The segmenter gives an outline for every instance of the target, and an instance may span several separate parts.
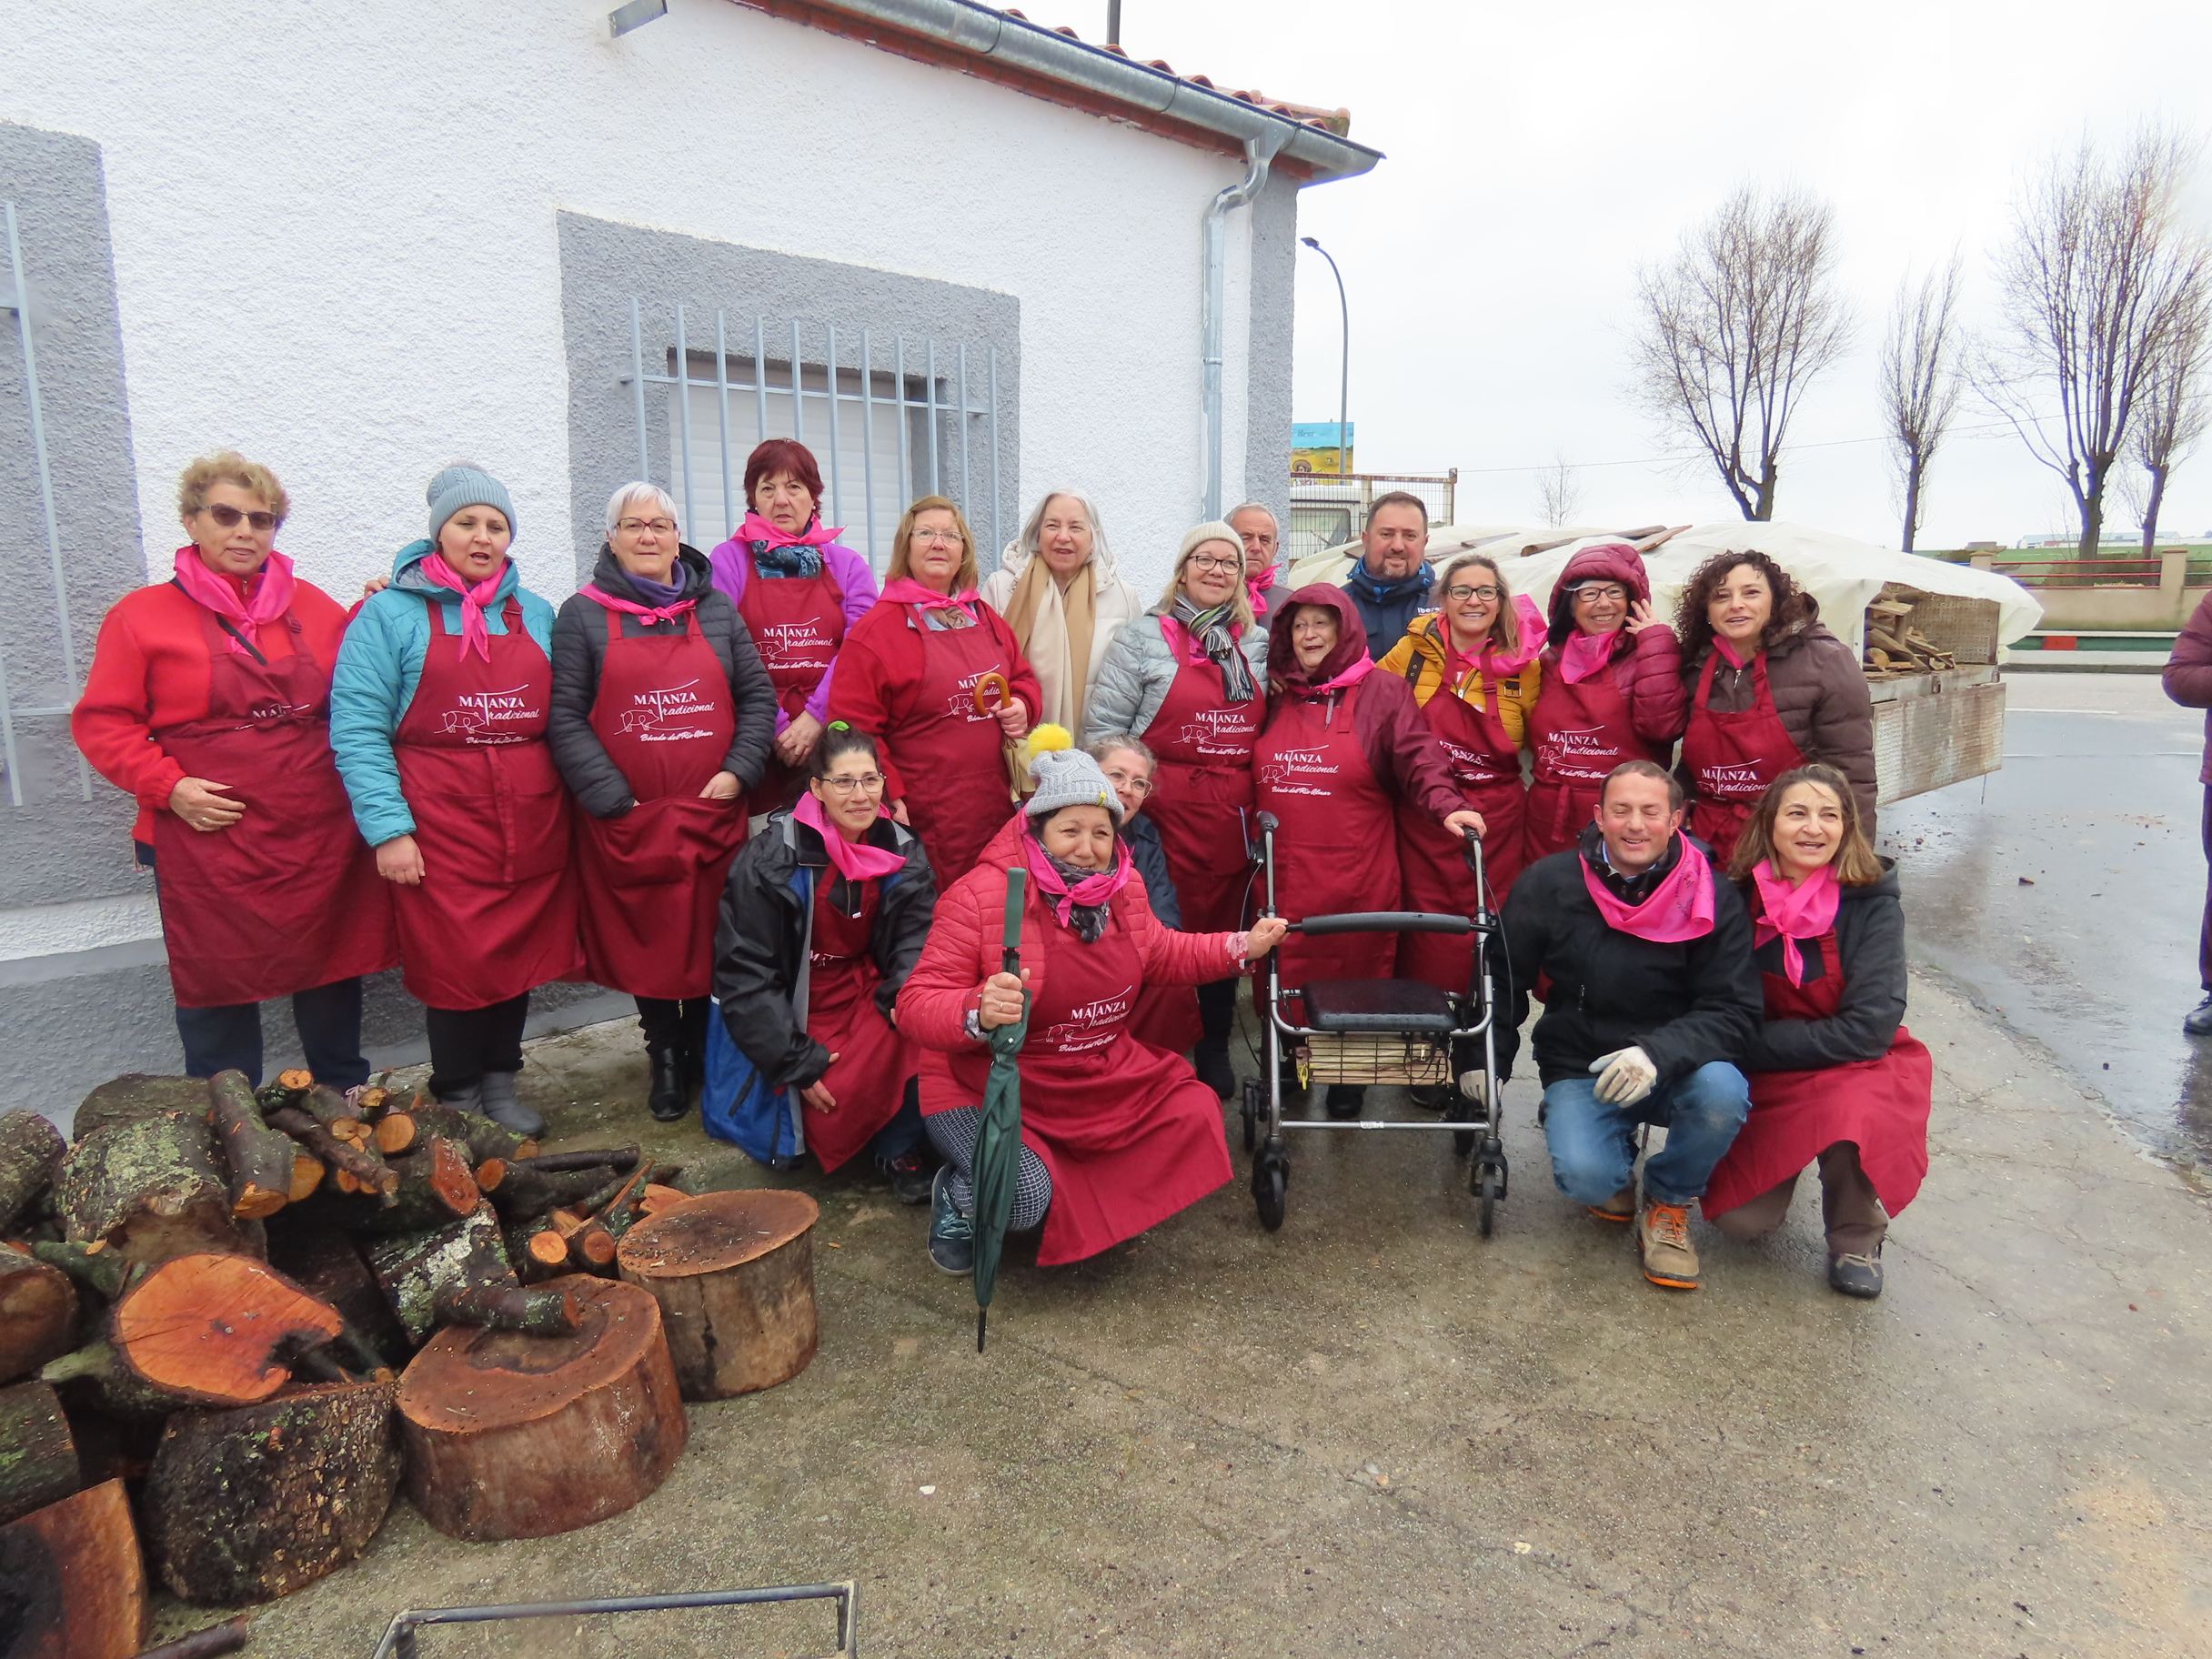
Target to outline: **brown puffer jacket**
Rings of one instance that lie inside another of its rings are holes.
[[[1844,773],[1856,797],[1863,828],[1870,839],[1875,832],[1876,784],[1873,748],[1871,701],[1863,668],[1845,645],[1816,620],[1790,630],[1767,649],[1769,689],[1784,728],[1805,761],[1829,764]],[[1714,676],[1710,707],[1722,712],[1740,712],[1752,708],[1755,692],[1752,668],[1734,669],[1723,659]],[[1693,706],[1704,659],[1713,651],[1710,646],[1683,669],[1685,692]],[[1677,769],[1687,789],[1693,783],[1685,768]]]

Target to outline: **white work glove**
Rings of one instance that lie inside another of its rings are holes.
[[[1631,1047],[1599,1057],[1587,1069],[1599,1076],[1595,1088],[1596,1098],[1612,1104],[1624,1106],[1638,1102],[1650,1093],[1657,1080],[1657,1069],[1641,1047]]]

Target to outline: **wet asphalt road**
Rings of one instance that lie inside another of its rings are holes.
[[[2207,873],[2198,841],[2203,716],[2167,702],[2154,675],[2011,674],[2004,769],[1990,777],[1895,804],[1883,814],[1880,850],[1901,860],[1914,960],[1945,977],[2019,1034],[2043,1046],[2072,1080],[2106,1101],[2115,1117],[2150,1151],[2212,1176],[2212,1041],[2185,1037],[2178,1022],[2200,998],[2196,955]]]

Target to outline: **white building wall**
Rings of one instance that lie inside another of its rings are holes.
[[[531,582],[556,598],[574,585],[556,209],[1013,294],[1021,304],[1021,468],[1024,494],[1063,478],[1093,491],[1139,588],[1156,588],[1199,498],[1200,215],[1239,162],[718,0],[671,0],[670,15],[618,41],[608,37],[608,0],[354,0],[341,7],[283,0],[230,0],[218,11],[162,0],[117,0],[106,5],[17,8],[0,119],[89,136],[103,149],[148,569],[158,572],[174,546],[173,478],[191,455],[230,444],[276,467],[296,501],[283,543],[314,580],[342,594],[422,532],[422,485],[443,462],[467,456],[502,477],[517,500],[519,558]],[[1243,476],[1248,214],[1232,220],[1226,488]]]

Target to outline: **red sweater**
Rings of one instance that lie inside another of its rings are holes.
[[[848,633],[839,655],[826,716],[880,739],[887,805],[901,799],[907,791],[895,758],[900,732],[936,716],[920,714],[919,704],[926,647],[910,605],[880,600]],[[1033,723],[1043,705],[1041,686],[1010,627],[994,608],[976,601],[980,625],[994,638],[1011,692],[1026,705]]]
[[[203,608],[170,581],[133,591],[116,603],[103,620],[83,695],[72,713],[72,735],[91,765],[112,783],[136,796],[141,806],[133,838],[150,846],[154,838],[153,812],[166,809],[174,787],[186,773],[162,749],[156,730],[204,718],[208,712],[212,658],[202,625]],[[328,669],[335,661],[348,612],[306,580],[296,580],[290,614],[302,628],[297,636],[279,619],[256,629],[253,643],[272,661],[304,651]],[[327,700],[316,712],[327,716]]]

